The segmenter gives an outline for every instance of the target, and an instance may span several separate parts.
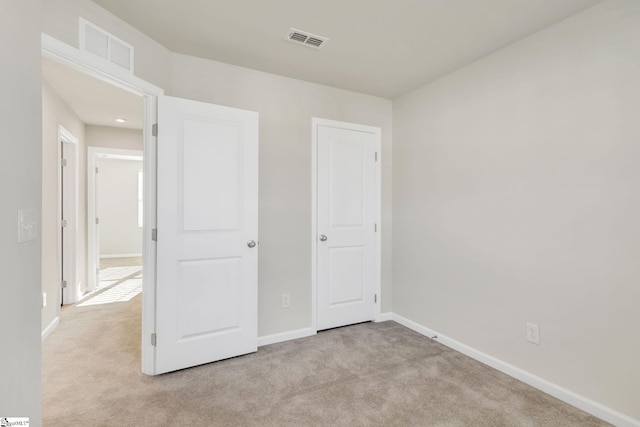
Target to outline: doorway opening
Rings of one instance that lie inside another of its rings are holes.
[[[118,286],[127,292],[110,292],[127,298],[131,292],[141,291],[141,281],[131,282],[142,270],[142,253],[144,218],[144,180],[143,155],[142,151],[94,147],[87,147],[87,174],[88,236],[88,287],[91,292],[96,292],[119,281]]]
[[[43,282],[49,285],[51,274],[45,260],[54,256],[59,260],[60,305],[74,304],[84,300],[92,293],[113,284],[113,280],[101,284],[97,278],[100,267],[99,260],[106,255],[112,258],[128,258],[135,263],[141,273],[143,253],[143,209],[144,202],[143,173],[143,102],[139,95],[130,93],[60,63],[43,58],[43,164],[52,161],[49,149],[51,125],[56,123],[59,143],[58,202],[59,229],[57,255],[52,245],[43,242]],[[96,213],[97,202],[104,212],[107,228],[102,240],[105,247],[101,258],[98,248],[99,217]],[[52,212],[51,200],[43,195],[43,213]],[[104,162],[103,179],[96,179],[99,165],[95,162]],[[43,182],[53,178],[46,168],[43,172]],[[95,191],[102,180],[104,192]],[[43,311],[43,317],[52,315]],[[73,135],[66,129],[74,129]]]
[[[58,76],[67,77],[66,86],[76,90],[76,98],[61,101],[64,120],[69,119],[65,114],[75,115],[77,97],[87,93],[81,87],[81,82],[90,79],[103,85],[103,93],[93,94],[93,108],[86,112],[90,116],[98,109],[107,105],[112,93],[119,92],[137,99],[136,113],[139,119],[137,129],[138,136],[136,150],[143,153],[143,194],[140,202],[144,207],[144,222],[141,230],[143,243],[140,258],[143,266],[149,266],[141,280],[143,289],[142,302],[140,347],[143,373],[154,374],[154,353],[152,343],[147,339],[155,327],[154,307],[155,293],[155,248],[151,238],[155,222],[155,157],[156,147],[152,127],[156,119],[156,97],[163,93],[161,89],[142,80],[129,73],[122,72],[101,64],[89,53],[79,51],[44,34],[42,34],[43,74],[46,60],[58,68]],[[87,216],[87,138],[91,132],[96,135],[106,127],[115,128],[121,125],[113,123],[123,118],[118,114],[110,116],[111,124],[101,123],[85,125],[81,123],[77,132],[73,129],[80,142],[78,146],[79,174],[79,212],[78,260],[76,269],[80,291],[76,300],[65,299],[64,304],[76,302],[88,291],[88,278],[94,275],[89,273],[87,232],[90,222]],[[56,250],[45,247],[43,242],[43,293],[51,286],[50,295],[57,295],[60,286],[55,266],[45,270],[44,264],[51,257],[56,257]],[[51,303],[47,308],[43,294],[43,340],[55,329],[61,314],[61,305]],[[117,140],[105,137],[100,146],[112,148],[132,148],[119,146]],[[60,88],[54,89],[43,77],[43,98],[46,87],[58,95]],[[47,158],[43,157],[43,177],[47,163]],[[47,134],[45,123],[43,123],[43,140]],[[56,283],[50,284],[53,275]],[[43,204],[47,196],[43,192]],[[45,219],[45,210],[43,205],[43,220]],[[57,305],[57,311],[50,310]]]
[[[142,151],[95,147],[87,147],[87,159],[88,251],[88,285],[89,295],[78,306],[84,306],[129,301],[142,291],[142,258],[144,215],[144,182],[143,155]]]

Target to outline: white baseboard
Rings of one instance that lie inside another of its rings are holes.
[[[59,324],[60,320],[59,316],[58,316],[53,319],[53,320],[41,333],[41,341],[43,341],[54,331],[58,324]]]
[[[104,255],[100,255],[100,259],[106,259],[121,258],[125,258],[142,257],[142,253],[136,253],[132,254],[122,254]]]
[[[375,321],[377,322],[381,322],[393,320],[393,313],[391,312],[386,312],[384,313],[380,313],[378,320]]]
[[[310,336],[315,335],[317,332],[311,328],[305,328],[301,329],[295,330],[279,333],[258,337],[258,346],[263,346],[282,342]]]
[[[630,417],[592,400],[564,388],[496,358],[446,336],[392,312],[392,320],[393,320],[423,335],[436,340],[442,344],[468,356],[504,373],[536,388],[554,397],[597,417],[618,427],[640,427],[640,421]]]

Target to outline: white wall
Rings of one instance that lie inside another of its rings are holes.
[[[87,146],[117,149],[122,149],[139,151],[143,151],[143,137],[142,130],[92,125],[85,125],[85,133]]]
[[[62,125],[79,140],[77,149],[78,161],[78,230],[76,250],[77,280],[86,286],[86,162],[86,148],[84,130],[84,125],[74,112],[70,109],[48,83],[43,82],[42,87],[42,275],[42,292],[47,292],[48,305],[42,309],[41,326],[44,331],[59,314],[59,278],[57,253],[58,247],[58,144],[58,125]]]
[[[607,1],[394,101],[393,228],[393,256],[394,312],[418,323],[636,419],[640,419],[640,341],[638,337],[640,289],[640,200],[638,191],[640,180],[640,1]],[[525,341],[525,321],[540,324],[540,346]]]
[[[142,229],[138,225],[138,173],[142,168],[142,161],[113,159],[100,159],[98,163],[99,171],[97,177],[98,183],[97,202],[100,221],[99,251],[100,257],[111,257],[119,255],[136,255],[141,256],[142,250]]]
[[[256,111],[260,113],[259,230],[260,247],[259,260],[259,336],[311,327],[311,117],[318,117],[382,127],[383,209],[383,281],[382,304],[383,312],[391,309],[390,251],[391,191],[391,101],[355,93],[198,58],[175,54],[172,73],[173,77],[172,94],[180,97]],[[291,293],[291,309],[281,309],[281,293]]]
[[[2,348],[0,355],[0,416],[16,416],[29,417],[33,426],[41,425],[40,335],[41,267],[40,213],[41,209],[41,111],[40,32],[41,2],[37,0],[3,1],[0,16],[0,80],[2,84],[2,95],[0,99],[0,126],[2,130],[2,145],[6,160],[0,169],[0,181],[2,185],[2,204],[0,210],[0,270],[3,274],[0,289],[1,312],[0,337]],[[24,209],[35,209],[38,220],[38,239],[17,244],[17,210]]]

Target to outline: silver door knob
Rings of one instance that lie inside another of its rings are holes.
[[[256,242],[254,240],[250,240],[247,242],[247,246],[250,248],[254,248],[256,246]]]
[[[327,236],[325,235],[321,235],[319,238],[319,240],[324,242],[325,241],[327,240]]]

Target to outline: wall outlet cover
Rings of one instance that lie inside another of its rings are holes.
[[[531,323],[527,322],[526,325],[526,337],[527,341],[531,342],[531,343],[539,345],[540,343],[539,326],[536,324]]]
[[[286,293],[281,295],[281,307],[284,308],[290,308],[290,302],[291,302],[289,293]]]

